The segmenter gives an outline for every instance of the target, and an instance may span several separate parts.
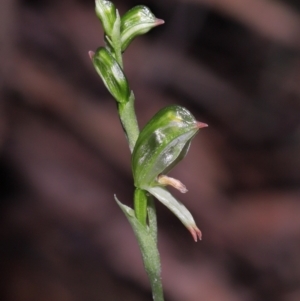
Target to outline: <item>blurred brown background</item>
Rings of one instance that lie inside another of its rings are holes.
[[[208,123],[210,127],[201,131],[194,140],[187,158],[170,173],[187,185],[189,192],[183,196],[174,192],[192,212],[203,234],[202,242],[194,243],[188,232],[172,214],[161,205],[157,204],[159,223],[159,246],[162,258],[163,280],[167,301],[300,301],[300,293],[300,14],[299,1],[251,0],[185,0],[171,1],[145,0],[141,1],[115,1],[121,13],[138,3],[148,5],[156,16],[165,20],[165,25],[134,41],[125,54],[125,70],[135,95],[138,118],[141,127],[161,108],[169,104],[180,104],[192,111],[198,120]],[[141,261],[139,251],[130,226],[113,199],[114,192],[125,204],[131,204],[133,190],[130,166],[130,154],[117,116],[115,104],[94,70],[87,53],[103,44],[103,32],[94,12],[94,1],[80,0],[0,0],[0,83],[1,87],[0,132],[0,199],[1,213],[0,248],[0,301],[87,301],[152,300],[149,286]]]

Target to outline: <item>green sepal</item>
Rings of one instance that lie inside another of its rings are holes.
[[[164,21],[155,17],[148,7],[141,5],[139,5],[134,7],[128,11],[122,16],[121,21],[121,32],[122,52],[126,49],[130,43],[136,36],[144,34],[154,27],[155,27],[164,23]]]
[[[173,105],[165,108],[159,111],[146,125],[141,132],[135,145],[132,157],[132,168],[134,176],[134,180],[136,188],[146,189],[158,185],[157,178],[160,174],[166,173],[180,161],[184,158],[189,148],[191,140],[199,130],[199,124],[188,110],[182,107]]]
[[[99,74],[108,90],[117,101],[122,104],[126,103],[129,99],[130,93],[128,82],[124,73],[122,69],[110,52],[104,47],[99,47],[96,51],[92,58],[93,64],[98,74]]]
[[[136,217],[133,209],[127,206],[122,204],[115,195],[115,200],[121,209],[124,213],[128,220],[131,225],[137,239],[142,255],[143,262],[151,284],[152,292],[154,301],[164,301],[163,292],[161,278],[161,269],[159,252],[158,252],[156,240],[152,233],[147,226],[143,225]]]
[[[115,6],[112,2],[104,0],[96,0],[95,3],[95,9],[97,17],[99,18],[102,24],[105,34],[106,35],[111,36],[113,27],[116,19],[116,10]]]

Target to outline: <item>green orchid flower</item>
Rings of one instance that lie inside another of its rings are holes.
[[[186,109],[180,106],[173,105],[160,110],[146,125],[141,132],[134,148],[132,156],[132,167],[134,178],[134,183],[136,188],[135,197],[135,210],[137,218],[144,224],[146,223],[147,211],[147,192],[155,197],[172,211],[181,221],[191,233],[195,241],[201,238],[201,233],[188,209],[171,194],[164,186],[171,185],[183,193],[187,192],[185,185],[178,180],[167,176],[166,174],[185,157],[189,149],[192,140],[200,128],[207,127],[207,124],[196,121],[193,115]]]

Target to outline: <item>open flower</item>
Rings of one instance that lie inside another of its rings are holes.
[[[146,125],[141,132],[135,146],[132,156],[132,167],[134,178],[134,182],[137,189],[141,189],[147,191],[154,196],[172,211],[190,231],[196,242],[198,236],[201,240],[201,232],[196,225],[192,216],[185,206],[173,197],[164,186],[171,185],[183,193],[187,191],[186,187],[178,180],[165,175],[179,162],[186,156],[192,140],[200,128],[207,127],[207,124],[196,121],[193,115],[185,108],[178,106],[169,106],[159,111]]]

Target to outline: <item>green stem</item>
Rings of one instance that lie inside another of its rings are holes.
[[[119,49],[119,50],[115,52],[115,57],[117,61],[123,70],[123,61],[121,51],[121,49]]]
[[[119,112],[119,116],[124,130],[128,140],[130,150],[132,153],[136,142],[139,135],[139,129],[135,112],[134,105],[134,100],[135,100],[133,92],[131,92],[128,102],[125,104],[119,104],[118,110]]]

